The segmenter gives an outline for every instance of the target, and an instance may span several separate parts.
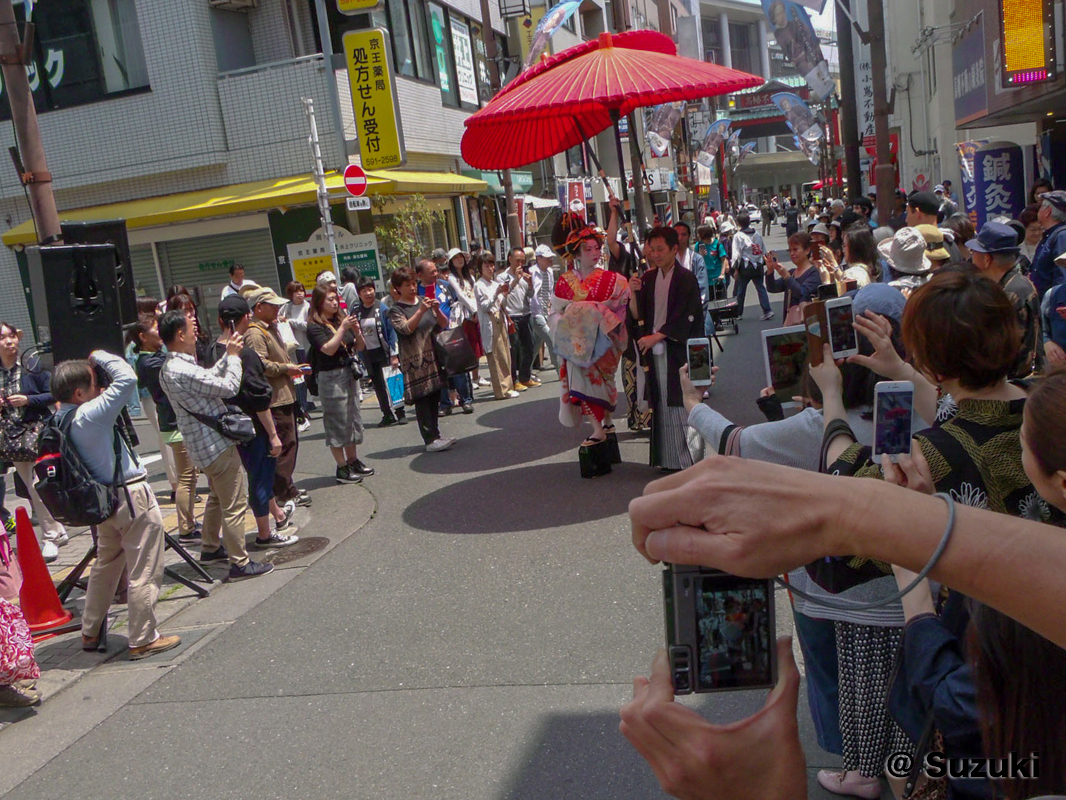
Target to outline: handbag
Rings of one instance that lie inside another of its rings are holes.
[[[0,417],[0,460],[7,463],[26,462],[34,462],[38,456],[37,442],[40,433],[46,422],[41,419],[28,423],[21,420],[5,417]]]
[[[248,443],[255,439],[257,435],[252,418],[235,406],[227,405],[224,412],[216,416],[201,414],[191,411],[179,403],[177,405],[203,424],[226,438],[238,443]]]
[[[349,352],[348,357],[348,367],[352,374],[355,381],[358,382],[365,378],[367,374],[366,369],[361,359],[358,354]]]
[[[434,348],[437,354],[438,366],[450,377],[474,370],[478,365],[478,359],[462,328],[450,328],[437,334],[434,340]]]

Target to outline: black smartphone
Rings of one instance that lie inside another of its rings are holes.
[[[676,695],[722,691],[773,688],[777,676],[773,580],[745,578],[698,566],[667,565],[663,573],[667,647],[674,691]]]
[[[821,300],[825,300],[837,298],[838,294],[838,288],[836,282],[829,282],[831,283],[819,285],[817,292],[817,299]]]

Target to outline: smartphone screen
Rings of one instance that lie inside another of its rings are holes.
[[[857,334],[853,326],[854,320],[852,303],[846,303],[838,306],[827,306],[827,313],[831,347],[834,353],[858,350]]]
[[[895,455],[910,453],[911,447],[913,408],[913,388],[896,390],[877,391],[875,395],[875,408],[874,455],[878,456],[882,454]]]
[[[808,333],[803,325],[790,328],[763,331],[764,343],[764,364],[767,382],[775,391],[775,396],[787,407],[795,405],[792,398],[803,394],[803,375],[809,360]]]
[[[692,383],[710,382],[712,361],[710,343],[707,339],[698,341],[689,341],[688,346],[688,356],[689,376]]]

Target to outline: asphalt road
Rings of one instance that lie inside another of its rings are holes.
[[[148,798],[397,798],[581,798],[610,800],[663,797],[650,770],[618,732],[618,708],[630,697],[632,676],[644,673],[663,638],[660,573],[637,555],[630,543],[626,505],[656,473],[647,466],[647,439],[620,434],[624,462],[609,477],[581,480],[575,450],[584,434],[559,426],[557,383],[553,380],[513,401],[477,400],[475,415],[442,419],[442,431],[461,440],[449,453],[425,454],[414,425],[369,431],[361,456],[378,470],[362,487],[332,485],[332,467],[318,424],[301,444],[298,483],[313,490],[315,501],[300,533],[330,537],[353,531],[347,508],[370,492],[377,506],[371,521],[306,569],[222,588],[167,623],[202,639],[172,661],[118,665],[98,670],[44,706],[33,721],[0,732],[0,759],[37,758],[42,765],[6,795],[13,800],[66,796],[144,800]],[[725,335],[713,404],[740,423],[760,421],[754,401],[762,381],[757,331],[778,323],[759,323],[753,291],[739,336]],[[719,723],[739,719],[762,706],[763,692],[731,692],[687,701]],[[816,746],[803,696],[799,714],[810,770],[838,763]],[[786,598],[778,593],[779,629],[791,630]],[[228,602],[234,603],[227,624],[214,624]],[[811,797],[826,797],[810,779]],[[784,252],[780,233],[768,243]]]

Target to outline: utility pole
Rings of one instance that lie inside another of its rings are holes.
[[[492,30],[489,0],[480,0],[482,18],[481,32],[486,51],[491,86],[494,96],[501,88],[501,81],[495,36]],[[512,248],[524,246],[524,238],[522,234],[522,227],[518,218],[512,178],[510,169],[501,170],[501,183],[504,188],[507,214],[506,219],[507,234]]]
[[[840,133],[843,146],[846,175],[850,196],[856,196],[861,192],[862,180],[860,161],[860,146],[854,65],[854,56],[849,0],[836,0],[838,6],[846,12],[844,19],[837,18],[837,38],[840,67],[841,93],[842,99],[840,106]]]
[[[874,115],[877,163],[875,174],[876,179],[878,219],[884,224],[891,218],[894,204],[895,192],[895,170],[891,162],[891,155],[888,120],[890,108],[887,86],[887,60],[884,31],[884,12],[882,0],[868,0],[868,20],[872,78],[874,97]]]
[[[324,234],[327,238],[334,274],[339,275],[339,262],[336,247],[336,240],[325,177],[325,173],[314,109],[314,103],[312,98],[302,98],[310,128],[309,142],[311,147],[313,160],[313,173],[317,187],[317,201]]]
[[[17,153],[13,153],[22,184],[28,187],[32,215],[34,219],[39,243],[47,244],[62,240],[58,213],[51,185],[52,177],[47,165],[26,68],[31,60],[33,33],[33,24],[27,24],[25,42],[19,36],[12,0],[0,0],[0,65],[7,91],[16,135]]]
[[[633,221],[641,235],[647,226],[647,221],[643,173],[644,166],[639,143],[636,114],[631,112],[628,116],[629,139],[633,181],[633,207],[634,217]],[[622,172],[622,178],[624,181],[624,165],[619,165]]]

